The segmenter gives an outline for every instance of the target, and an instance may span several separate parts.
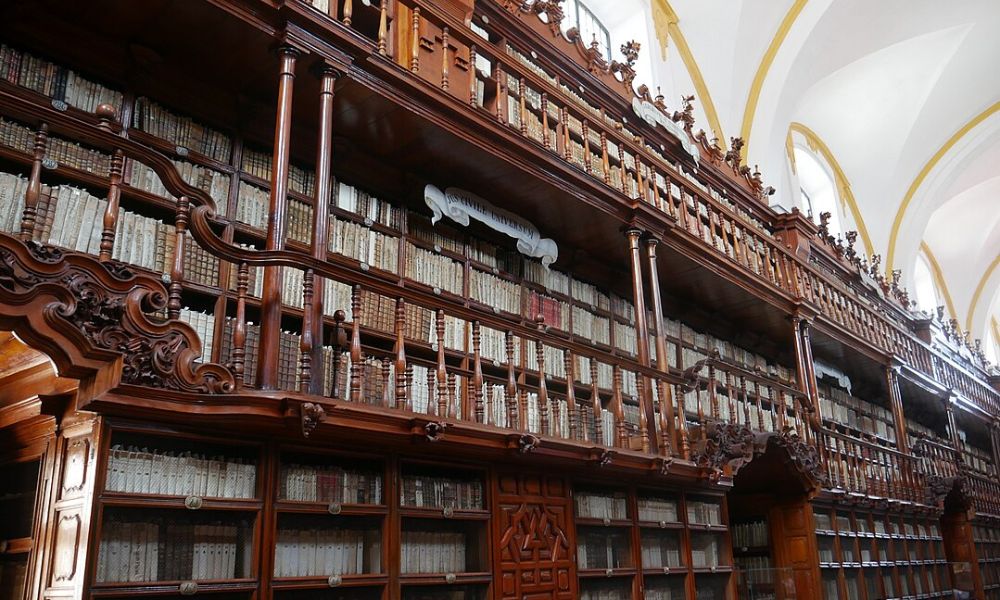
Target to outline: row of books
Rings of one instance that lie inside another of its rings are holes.
[[[28,179],[15,174],[0,172],[0,231],[17,235],[20,231],[23,217],[25,193],[28,185]]]
[[[180,148],[190,150],[222,163],[230,163],[232,147],[231,139],[219,131],[205,126],[188,117],[175,114],[149,99],[141,96],[135,103],[132,126],[154,136],[170,142]]]
[[[382,504],[382,477],[378,472],[344,468],[336,465],[310,465],[288,464],[282,466],[279,494],[279,498],[294,501],[317,502],[333,502],[355,504]]]
[[[266,230],[269,216],[269,191],[241,181],[238,190],[238,201],[234,217],[236,221],[243,223],[260,230]]]
[[[365,219],[399,231],[403,230],[404,213],[403,209],[384,200],[375,197],[363,190],[339,181],[335,189],[335,206],[340,209],[357,215]]]
[[[578,528],[577,537],[577,564],[579,569],[607,569],[628,568],[632,567],[631,540],[629,532],[625,530],[606,528]]]
[[[686,591],[684,583],[685,579],[681,578],[671,578],[667,580],[647,583],[644,594],[644,600],[687,600]],[[698,598],[701,599],[701,594],[705,594],[709,592],[702,586],[698,591]],[[632,598],[627,593],[625,598]],[[604,598],[596,599],[593,600],[605,600]],[[759,600],[755,595],[754,600]],[[716,600],[713,598],[705,600]]]
[[[548,396],[546,404],[540,403],[538,394],[529,391],[526,395],[527,416],[526,414],[527,427],[530,432],[568,439],[570,437],[568,405],[565,399]],[[547,411],[547,418],[543,421],[542,410]]]
[[[510,281],[472,268],[470,275],[469,297],[473,300],[482,304],[493,307],[511,314],[521,314],[522,298],[520,286]]]
[[[49,136],[45,150],[45,159],[53,161],[59,166],[67,166],[82,171],[105,177],[109,176],[111,167],[111,156],[103,152],[85,147],[77,143],[65,140],[55,136]]]
[[[610,345],[610,332],[611,322],[608,318],[597,315],[586,310],[578,306],[572,306],[572,326],[574,335],[585,339],[597,344],[606,346]],[[621,325],[616,323],[616,328]]]
[[[111,448],[107,473],[106,490],[123,493],[253,499],[256,495],[256,466],[254,462],[243,458],[217,455],[212,456],[191,452],[141,448],[116,444]]]
[[[637,497],[638,520],[642,522],[679,522],[678,504],[676,500],[670,499],[647,497]]]
[[[98,254],[100,249],[103,217],[107,207],[107,201],[96,197],[83,190],[69,186],[50,187],[45,186],[42,190],[36,210],[36,229],[42,235],[49,232],[47,243],[91,254]],[[126,247],[129,242],[116,240],[115,246],[121,248]],[[150,245],[148,250],[150,261],[155,246]],[[120,217],[119,222],[125,220]]]
[[[443,255],[417,247],[407,241],[404,270],[404,275],[410,279],[437,289],[444,290],[456,295],[463,295],[464,267],[462,263],[457,262]]]
[[[0,117],[0,145],[28,154],[32,154],[36,133],[29,128],[15,121],[8,120]]]
[[[769,556],[748,556],[734,559],[735,564],[743,573],[744,582],[751,586],[767,586],[773,584],[774,580],[774,572],[772,569],[772,564]]]
[[[563,331],[570,331],[570,305],[559,300],[530,290],[527,297],[526,316],[533,319],[540,315],[544,320],[544,325]]]
[[[406,530],[402,531],[400,566],[401,572],[405,574],[418,573],[447,573],[451,574],[462,573],[468,570],[467,553],[467,535],[462,532],[438,531],[411,531]]]
[[[692,566],[696,568],[703,567],[716,567],[721,564],[720,559],[721,537],[714,533],[691,533],[691,558]]]
[[[185,322],[191,326],[195,331],[201,343],[201,361],[206,362],[211,361],[214,342],[214,332],[215,320],[214,313],[207,313],[190,309],[187,307],[181,309],[180,314],[180,320]]]
[[[253,150],[249,148],[243,148],[241,160],[241,170],[259,179],[269,183],[271,178],[273,158],[270,153]],[[290,163],[288,173],[288,189],[299,194],[313,196],[315,185],[315,174],[314,170],[301,167]]]
[[[176,231],[173,226],[126,210],[120,210],[116,225],[115,243],[112,249],[112,259],[148,269],[157,273],[170,273],[174,260],[176,241]],[[92,243],[88,253],[98,254],[99,234],[97,234],[97,243]],[[67,246],[66,241],[56,241],[54,229],[50,243]],[[214,281],[210,280],[209,285],[217,285],[217,276]],[[184,264],[190,264],[190,260],[186,254]],[[84,250],[78,246],[77,250]]]
[[[688,524],[697,524],[722,525],[721,503],[716,500],[709,500],[701,501],[688,498],[687,503]]]
[[[733,545],[736,547],[760,547],[768,545],[769,541],[768,521],[762,520],[752,522],[733,524],[730,528]]]
[[[608,494],[585,492],[579,492],[574,495],[574,502],[577,518],[624,520],[628,519],[627,498],[624,493],[612,493]]]
[[[826,419],[832,420],[857,430],[873,433],[891,442],[896,441],[893,413],[888,409],[853,396],[848,392],[837,387],[821,382],[818,385],[820,414]]]
[[[400,490],[400,502],[402,506],[420,508],[449,508],[463,510],[481,510],[484,506],[483,482],[478,479],[459,479],[439,476],[419,475],[403,475]]]
[[[110,104],[117,109],[121,108],[123,97],[121,93],[84,78],[75,71],[4,44],[0,46],[0,79],[16,84],[80,109],[87,112],[94,112],[100,104]]]
[[[357,260],[361,263],[389,272],[398,273],[399,253],[399,239],[384,234],[356,222],[330,217],[330,235],[329,250]]]
[[[218,215],[226,215],[231,179],[229,174],[221,172],[189,162],[180,160],[173,160],[172,163],[183,180],[190,185],[204,191],[215,201]],[[163,184],[161,179],[149,166],[133,160],[129,160],[126,167],[125,178],[129,185],[158,196],[169,198],[174,197]]]
[[[251,558],[248,523],[217,522],[193,523],[158,518],[135,522],[107,519],[103,524],[96,576],[97,582],[143,582],[189,580],[222,580],[249,577]]]
[[[275,548],[274,577],[294,577],[348,575],[381,572],[381,532],[378,528],[366,529],[291,529],[279,528]]]
[[[641,560],[644,568],[678,567],[682,565],[680,537],[678,531],[652,531],[643,533],[641,540]]]

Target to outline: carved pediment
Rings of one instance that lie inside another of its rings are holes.
[[[223,365],[197,362],[201,354],[200,342],[193,329],[182,321],[156,321],[149,315],[166,307],[167,293],[161,281],[149,276],[138,275],[119,263],[103,263],[92,257],[34,243],[26,244],[8,235],[0,234],[0,304],[13,308],[5,316],[17,331],[29,330],[33,340],[45,340],[50,354],[92,356],[104,351],[122,355],[120,382],[125,383],[187,392],[224,393],[234,390],[234,375]]]

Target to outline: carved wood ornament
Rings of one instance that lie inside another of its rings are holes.
[[[10,308],[2,318],[5,326],[21,333],[50,354],[57,363],[61,360],[71,364],[59,364],[60,368],[72,372],[76,356],[109,360],[108,352],[122,355],[121,383],[196,393],[225,393],[234,390],[234,376],[228,368],[218,364],[195,362],[201,355],[200,342],[191,326],[178,321],[156,321],[148,314],[165,308],[168,296],[163,284],[152,277],[134,274],[121,263],[101,262],[90,256],[62,252],[54,247],[22,242],[11,236],[0,233],[0,303]]]

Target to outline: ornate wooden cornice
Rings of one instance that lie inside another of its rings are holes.
[[[229,369],[215,363],[200,363],[201,347],[196,334],[189,325],[175,321],[159,321],[149,315],[166,307],[167,293],[161,281],[149,276],[137,274],[121,263],[99,261],[92,257],[33,243],[24,243],[9,235],[0,234],[0,305],[5,306],[0,325],[16,332],[53,358],[62,373],[72,376],[94,364],[85,365],[86,359],[108,362],[120,360],[120,371],[112,374],[110,384],[126,383],[162,389],[212,394],[232,391],[235,379]]]

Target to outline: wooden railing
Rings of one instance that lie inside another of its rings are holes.
[[[963,485],[966,489],[966,493],[977,513],[993,515],[1000,515],[1000,483],[995,479],[991,479],[982,474],[966,471],[964,475]]]
[[[920,459],[894,449],[823,428],[820,434],[820,449],[824,457],[830,487],[851,493],[925,503],[926,496],[924,474],[921,468]]]
[[[942,478],[957,478],[960,474],[960,466],[962,462],[962,457],[960,452],[951,446],[928,438],[922,438],[915,443],[912,448],[913,454],[920,457],[922,461],[922,471],[928,476],[932,475]]]

